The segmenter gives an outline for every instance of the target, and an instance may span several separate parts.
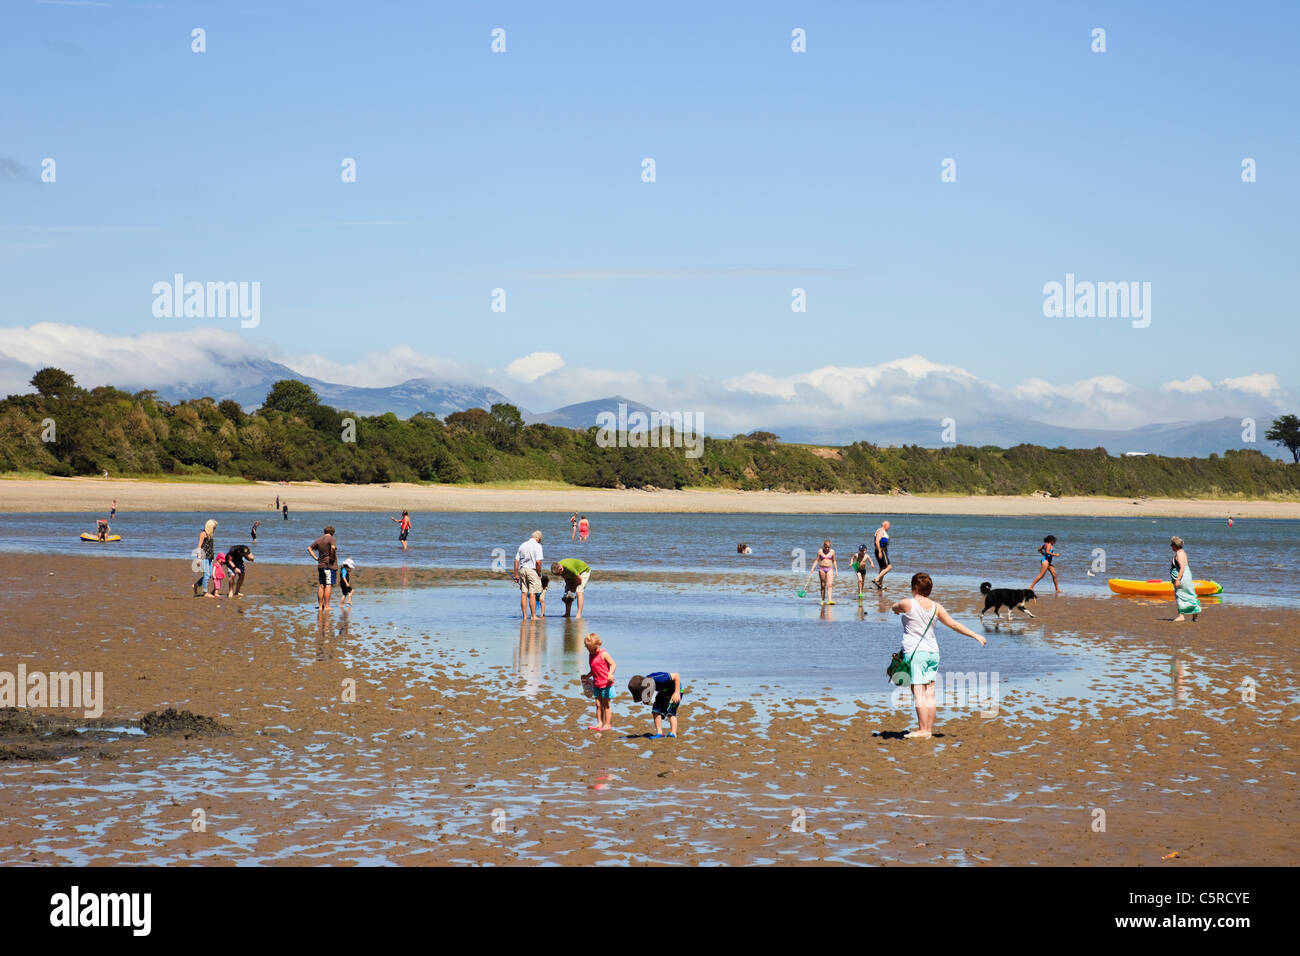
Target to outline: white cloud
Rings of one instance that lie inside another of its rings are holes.
[[[143,388],[203,377],[195,370],[211,370],[215,361],[218,365],[256,356],[248,340],[235,333],[211,328],[187,332],[147,333],[135,336],[115,336],[92,329],[56,323],[38,323],[32,326],[0,329],[0,354],[9,360],[10,370],[0,384],[6,392],[27,391],[27,380],[36,369],[52,365],[70,372],[78,381],[89,386],[128,382]],[[13,375],[21,375],[21,381],[12,381]]]
[[[301,374],[334,383],[362,387],[386,387],[410,378],[429,377],[444,381],[469,382],[479,377],[473,369],[400,346],[344,364],[312,354],[285,356],[272,347],[232,331],[200,327],[184,330],[117,336],[92,329],[56,323],[38,323],[28,327],[0,327],[0,394],[29,391],[28,382],[33,372],[48,365],[66,370],[87,387],[110,384],[126,388],[156,388],[178,384],[207,382],[225,375],[233,386],[242,378],[255,379],[261,375],[255,367],[241,367],[242,363],[272,361],[284,364]]]
[[[415,378],[427,378],[443,381],[469,382],[477,376],[474,369],[446,359],[420,353],[405,345],[399,345],[381,353],[368,353],[365,358],[349,363],[339,363],[315,354],[282,357],[278,360],[301,374],[328,382],[359,387],[382,388]]]
[[[511,377],[526,383],[532,383],[541,377],[564,367],[564,359],[556,352],[539,352],[531,353],[516,359],[507,365],[505,372]]]
[[[916,386],[922,379],[943,379],[962,387],[978,384],[978,380],[963,369],[934,363],[919,355],[887,361],[875,366],[847,367],[827,366],[808,372],[785,377],[778,377],[756,372],[749,372],[727,379],[723,384],[727,390],[794,401],[799,394],[816,392],[836,405],[847,408],[864,400],[875,391],[895,394]]]
[[[1034,400],[1059,397],[1082,403],[1104,400],[1113,396],[1125,396],[1136,390],[1134,386],[1114,376],[1096,376],[1073,383],[1052,383],[1036,378],[1027,380],[1013,389],[1012,394],[1019,398]]]
[[[1207,391],[1213,388],[1212,384],[1205,377],[1198,375],[1193,375],[1187,379],[1167,382],[1161,385],[1161,390],[1176,391],[1191,394]]]
[[[1289,410],[1297,398],[1270,373],[1251,373],[1212,382],[1199,375],[1144,389],[1111,374],[1064,382],[1034,377],[1006,389],[962,369],[914,355],[867,366],[827,366],[782,376],[759,370],[742,371],[721,381],[705,377],[663,377],[626,369],[567,366],[556,352],[535,352],[512,361],[503,374],[421,353],[403,344],[342,363],[315,354],[285,355],[269,345],[231,331],[208,328],[119,336],[68,325],[41,323],[28,327],[0,328],[0,394],[29,391],[28,381],[35,370],[48,365],[66,369],[87,387],[108,383],[131,389],[217,382],[232,390],[265,377],[264,362],[276,361],[304,375],[342,385],[384,388],[412,378],[495,386],[520,406],[538,411],[617,395],[665,410],[704,414],[710,434],[728,434],[762,428],[814,429],[870,435],[871,425],[892,422],[953,418],[960,422],[981,419],[1026,419],[1069,427],[1120,429],[1155,423],[1266,415]]]
[[[1249,375],[1221,380],[1218,384],[1221,388],[1244,392],[1267,398],[1277,396],[1280,392],[1280,386],[1276,376],[1272,374],[1252,374]]]

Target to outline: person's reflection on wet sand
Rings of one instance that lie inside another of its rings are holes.
[[[1186,668],[1182,656],[1184,652],[1176,650],[1171,667],[1171,673],[1173,682],[1175,703],[1186,702],[1188,696],[1187,691],[1187,677]]]
[[[333,646],[335,638],[334,622],[330,614],[321,608],[318,612],[317,621],[317,638],[315,646],[315,660],[324,661],[333,659]]]
[[[542,686],[542,660],[545,637],[545,625],[535,620],[521,620],[518,645],[514,655],[514,669],[516,676],[524,679],[523,695],[531,699],[536,697]]]
[[[576,657],[582,647],[583,633],[583,620],[571,618],[564,621],[563,640],[563,650],[566,657],[572,656]]]

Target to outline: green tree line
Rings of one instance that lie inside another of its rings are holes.
[[[687,458],[682,447],[603,447],[597,431],[524,424],[517,408],[504,404],[438,416],[421,412],[403,421],[393,414],[361,416],[323,405],[308,385],[290,379],[275,383],[260,410],[246,414],[236,401],[204,399],[168,403],[149,390],[132,394],[107,386],[86,390],[60,369],[43,369],[31,379],[37,392],[0,400],[0,471],[29,471],[65,476],[90,474],[228,476],[257,480],[316,480],[333,483],[435,482],[470,483],[540,479],[591,487],[721,488],[888,493],[1111,495],[1270,497],[1300,495],[1300,469],[1253,451],[1231,451],[1205,458],[1115,457],[1102,450],[1033,447],[878,447],[865,441],[834,449],[788,444],[767,432],[704,441],[700,457]],[[1295,438],[1292,415],[1276,422],[1269,439]]]

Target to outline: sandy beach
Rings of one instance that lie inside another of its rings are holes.
[[[135,560],[128,575],[100,579],[107,562],[93,557],[36,555],[4,561],[10,612],[0,670],[103,672],[104,712],[94,721],[75,711],[0,710],[0,864],[202,864],[839,863],[966,864],[1287,865],[1300,849],[1295,760],[1297,610],[1213,606],[1199,625],[1171,625],[1165,608],[1119,600],[1062,597],[1041,610],[1047,642],[1085,633],[1113,657],[1100,686],[1049,705],[1029,690],[1004,695],[997,718],[941,710],[934,740],[900,740],[913,716],[864,702],[856,714],[799,715],[792,701],[757,697],[683,707],[680,739],[648,742],[646,713],[616,700],[614,733],[587,733],[589,704],[574,687],[550,686],[527,700],[520,675],[505,667],[486,681],[466,675],[474,648],[448,649],[434,673],[397,666],[405,639],[385,623],[366,634],[335,612],[321,627],[310,609],[310,570],[275,565],[252,568],[244,602],[194,599],[184,562]],[[150,719],[148,736],[125,732],[166,707],[202,716],[171,729]],[[471,582],[424,577],[410,586],[462,587]],[[372,587],[398,586],[397,572],[376,570]],[[92,601],[71,581],[103,580]],[[1245,677],[1258,687],[1249,702],[1239,690]]]
[[[843,513],[884,515],[1071,516],[1300,518],[1300,501],[1082,497],[869,495],[697,490],[624,490],[577,488],[508,488],[450,485],[332,485],[317,483],[210,483],[88,478],[0,479],[0,512],[107,512],[109,501],[117,499],[119,511],[146,511],[271,510],[278,495],[295,511],[374,511],[519,512],[829,514]]]

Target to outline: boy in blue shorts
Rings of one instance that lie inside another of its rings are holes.
[[[651,704],[654,723],[654,733],[650,739],[660,739],[664,737],[662,723],[664,717],[669,718],[669,732],[667,736],[673,738],[677,737],[677,712],[682,698],[681,680],[680,673],[654,672],[646,676],[636,675],[629,681],[628,688],[634,701]]]

